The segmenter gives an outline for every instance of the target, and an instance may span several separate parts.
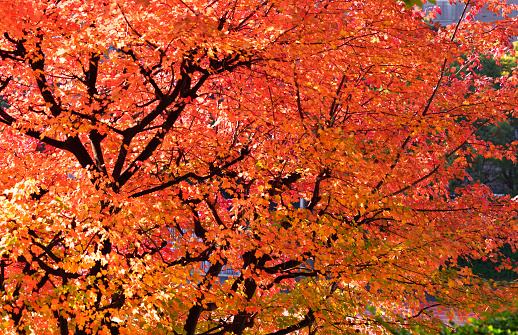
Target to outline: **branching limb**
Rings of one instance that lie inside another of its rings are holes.
[[[275,332],[267,334],[268,335],[286,335],[310,326],[315,322],[315,318],[314,313],[311,309],[309,311],[304,318],[304,319],[297,323],[293,325]]]

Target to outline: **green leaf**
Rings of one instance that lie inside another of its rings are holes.
[[[411,8],[415,5],[421,7],[423,6],[423,4],[421,0],[404,0],[405,6],[406,9]],[[426,0],[429,2],[435,5],[436,5],[436,0]]]

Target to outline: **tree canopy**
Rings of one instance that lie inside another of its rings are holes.
[[[367,312],[371,307],[391,323],[400,314],[431,326],[439,321],[423,317],[432,304],[471,314],[508,304],[516,296],[516,284],[496,285],[455,264],[460,255],[478,259],[492,258],[504,243],[515,251],[518,243],[517,203],[508,197],[495,197],[487,186],[477,183],[450,189],[450,181],[469,178],[466,169],[477,156],[515,161],[516,143],[493,143],[476,136],[482,127],[503,125],[514,112],[517,100],[518,73],[492,78],[477,75],[471,70],[480,65],[481,55],[501,56],[511,51],[518,26],[507,16],[513,7],[502,0],[468,1],[458,24],[432,30],[426,22],[434,15],[395,1],[269,0],[0,0],[0,186],[0,330],[8,334],[204,334],[335,334],[376,331],[380,318]],[[501,14],[503,19],[492,24],[472,20],[482,6]],[[517,265],[505,261],[495,266],[512,270]],[[220,275],[233,272],[225,281]]]

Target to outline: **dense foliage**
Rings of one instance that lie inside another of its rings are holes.
[[[471,160],[470,165],[467,169],[469,177],[464,179],[459,183],[482,183],[490,187],[495,194],[518,196],[518,165],[514,160],[505,158],[487,158],[482,155],[478,155]],[[459,77],[469,75],[481,78],[491,78],[495,79],[494,87],[499,88],[498,78],[510,75],[516,65],[514,54],[515,50],[510,50],[509,54],[500,59],[496,59],[492,57],[481,56],[475,67],[469,71],[462,72],[461,66],[457,66],[459,73]],[[477,137],[483,140],[488,141],[495,145],[506,145],[518,140],[518,119],[510,111],[507,119],[497,123],[482,125],[477,132]],[[486,120],[479,120],[476,123],[480,125]],[[459,180],[451,186],[455,187],[459,182]]]
[[[427,329],[422,328],[418,326],[414,327],[394,327],[389,324],[386,324],[388,330],[391,334],[398,335],[408,335],[413,334],[430,335],[434,334],[447,335],[514,335],[518,334],[518,315],[515,310],[506,311],[492,314],[485,314],[483,319],[474,319],[470,318],[466,324],[456,326],[453,324],[443,326],[440,331]]]
[[[454,331],[448,330],[444,332],[445,334],[470,335],[480,334],[495,335],[514,335],[518,334],[518,314],[508,311],[490,317],[484,320],[472,320],[472,322],[456,328]]]
[[[380,318],[365,312],[371,307],[393,319],[404,310],[425,326],[437,322],[420,316],[432,303],[470,313],[509,303],[516,295],[516,284],[496,287],[455,262],[459,257],[488,258],[504,244],[517,248],[516,202],[507,197],[495,197],[487,185],[466,183],[452,191],[449,182],[470,177],[466,170],[477,157],[515,160],[516,142],[493,143],[477,137],[479,129],[509,122],[518,100],[518,74],[494,78],[471,75],[481,54],[497,57],[508,52],[518,27],[506,15],[513,7],[501,0],[467,1],[458,25],[432,30],[425,23],[425,13],[396,1],[256,0],[145,0],[138,1],[64,0],[0,0],[0,186],[0,332],[23,334],[271,334],[334,334],[381,329]],[[496,25],[476,22],[470,18],[484,6],[504,16]]]
[[[489,187],[492,192],[500,196],[507,195],[514,197],[518,195],[518,164],[513,159],[501,158],[486,158],[481,154],[472,158],[466,170],[468,174],[463,180],[455,180],[451,182],[450,189],[455,190],[459,185],[480,183]],[[476,259],[468,256],[461,257],[457,262],[460,267],[469,267],[474,273],[488,280],[509,281],[518,279],[518,275],[513,269],[518,263],[518,254],[509,244],[505,244],[490,256]],[[516,64],[515,52],[517,45],[515,41],[514,50],[510,50],[508,54],[499,59],[482,55],[477,62],[477,66],[462,74],[461,66],[457,65],[458,77],[469,75],[484,78],[490,78],[497,79],[511,74]],[[518,120],[510,111],[507,120],[496,123],[481,126],[476,134],[478,138],[489,142],[495,145],[506,145],[518,140]],[[494,85],[497,90],[500,86],[497,80]],[[484,120],[478,120],[475,124],[480,124]]]

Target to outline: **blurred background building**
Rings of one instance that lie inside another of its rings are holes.
[[[440,22],[441,26],[446,26],[455,23],[457,23],[463,11],[464,7],[464,3],[456,4],[450,4],[450,0],[436,0],[437,5],[441,10],[441,15],[437,15],[436,22]],[[484,22],[491,22],[499,19],[499,17],[493,12],[483,9],[480,13],[476,15],[475,19]],[[423,6],[426,11],[436,6],[431,3],[427,3]],[[518,4],[518,0],[508,0],[508,3],[514,4]],[[516,17],[518,16],[518,12],[513,12],[511,16]]]

